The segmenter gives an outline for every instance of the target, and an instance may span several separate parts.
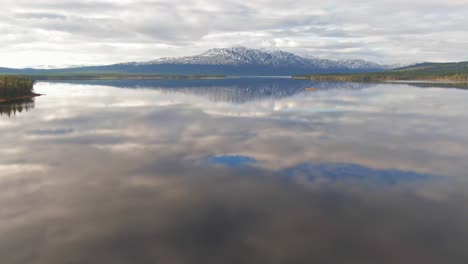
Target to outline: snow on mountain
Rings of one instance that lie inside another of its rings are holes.
[[[0,69],[3,73],[33,74],[42,73],[76,73],[105,72],[135,74],[158,74],[181,75],[214,75],[237,76],[289,76],[315,74],[352,73],[377,72],[386,70],[393,67],[378,64],[361,60],[347,60],[335,61],[315,57],[308,54],[304,55],[298,55],[293,53],[280,50],[267,50],[251,49],[243,47],[236,47],[232,48],[223,48],[211,49],[199,55],[182,57],[162,58],[156,60],[143,62],[134,62],[97,66],[71,67],[56,69]]]
[[[336,60],[338,61],[317,58],[310,55],[306,54],[302,56],[309,59],[315,63],[320,65],[325,68],[329,68],[331,69],[336,68],[340,68],[352,70],[364,70],[362,71],[371,70],[387,70],[393,68],[387,65],[383,65],[376,63],[358,59]]]
[[[312,56],[301,56],[304,58],[308,60],[309,62],[310,63],[320,68],[325,69],[329,69],[342,68],[342,64],[341,66],[338,62],[326,59],[323,59]]]
[[[392,67],[390,66],[382,65],[372,62],[370,62],[362,60],[341,60],[336,62],[338,63],[338,64],[346,68],[353,69],[380,69],[378,68],[385,69],[389,69]]]
[[[308,61],[303,58],[288,52],[280,51],[268,52],[254,49],[250,49],[243,47],[233,47],[235,48],[218,49],[211,49],[199,55],[195,56],[170,58],[162,58],[154,61],[146,62],[149,64],[188,64],[211,65],[257,65],[280,66],[288,65],[303,66],[307,65]]]
[[[289,52],[278,50],[265,50],[251,49],[243,47],[235,47],[231,48],[219,48],[211,49],[199,55],[183,57],[168,57],[146,62],[138,62],[128,63],[124,65],[159,65],[164,64],[197,65],[225,65],[236,66],[251,65],[275,67],[280,67],[282,68],[289,67],[309,69],[336,70],[340,71],[347,70],[361,70],[365,71],[378,70],[385,70],[390,68],[390,67],[362,60],[349,60],[335,61],[308,56],[300,56]]]

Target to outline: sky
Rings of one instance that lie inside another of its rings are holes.
[[[0,15],[0,67],[57,67],[75,65],[96,65],[132,61],[144,61],[169,56],[195,55],[211,48],[221,48],[241,45],[252,48],[281,49],[301,54],[305,53],[322,58],[335,59],[358,58],[383,63],[407,63],[427,61],[468,61],[468,0],[415,0],[411,1],[395,0],[319,0],[254,0],[250,1],[208,0],[163,1],[159,0],[77,0],[73,1],[53,0],[0,0],[2,11]]]

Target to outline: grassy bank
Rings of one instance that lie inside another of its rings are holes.
[[[461,74],[457,73],[451,74],[417,73],[396,72],[385,72],[381,73],[355,74],[334,74],[318,75],[296,76],[293,78],[300,79],[307,79],[315,81],[337,81],[360,82],[376,82],[399,81],[424,81],[445,82],[468,83],[468,74]]]
[[[22,76],[10,76],[0,75],[0,100],[4,101],[13,99],[18,98],[23,98],[34,95],[33,91],[34,81],[30,78]]]

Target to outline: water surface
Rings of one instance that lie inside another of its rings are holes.
[[[468,259],[468,199],[467,195],[468,165],[468,91],[431,85],[335,83],[321,83],[278,78],[223,79],[221,80],[149,80],[135,81],[41,82],[36,85],[36,92],[47,95],[21,106],[1,106],[0,131],[2,137],[0,163],[0,257],[6,263],[346,263],[465,263]],[[312,86],[317,91],[305,91]]]

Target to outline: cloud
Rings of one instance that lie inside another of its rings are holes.
[[[8,122],[14,126],[1,125],[0,159],[0,254],[3,262],[14,264],[107,263],[404,263],[409,259],[417,263],[465,263],[468,258],[468,202],[466,177],[468,150],[464,148],[468,131],[465,112],[466,91],[415,88],[407,85],[339,84],[323,84],[314,92],[293,89],[296,82],[288,81],[292,85],[277,85],[275,80],[264,80],[257,86],[242,86],[242,80],[201,81],[218,87],[218,94],[198,84],[191,88],[179,81],[169,87],[160,80],[142,83],[155,89],[126,89],[106,86],[78,85],[38,83],[36,89],[47,92],[48,96],[37,98],[37,108]],[[391,185],[375,185],[364,176],[375,174],[390,177],[396,176],[423,179]],[[357,181],[311,181],[309,176],[320,176],[324,173],[335,177],[346,176],[340,169]],[[248,161],[248,166],[211,166],[206,161],[212,156],[222,163],[232,165],[232,161]],[[239,93],[249,100],[233,100]],[[440,180],[432,181],[432,174],[441,174]],[[329,112],[316,109],[335,109]]]
[[[354,1],[335,0],[326,2],[301,0],[292,2],[282,0],[241,2],[228,0],[222,1],[189,0],[178,3],[156,0],[141,0],[112,2],[107,0],[66,2],[57,0],[23,1],[4,0],[2,4],[4,12],[0,15],[0,35],[2,66],[60,65],[73,64],[101,64],[126,61],[154,59],[161,56],[191,55],[209,48],[242,45],[258,48],[266,47],[308,52],[320,57],[335,58],[356,57],[386,62],[468,60],[465,50],[468,40],[466,30],[468,5],[467,1],[406,1],[386,0],[377,2],[364,0]]]
[[[183,160],[198,161],[207,157],[223,155],[245,156],[260,161],[254,165],[271,170],[281,170],[312,161],[316,163],[351,163],[382,170],[391,169],[446,176],[465,177],[468,165],[462,161],[468,157],[468,151],[462,147],[468,130],[462,108],[466,99],[463,90],[420,89],[405,85],[339,84],[291,82],[287,80],[262,80],[249,86],[241,80],[197,81],[192,86],[182,81],[167,85],[165,81],[143,81],[136,84],[139,89],[117,89],[102,84],[129,85],[126,81],[112,82],[96,82],[101,86],[75,85],[66,90],[66,84],[36,84],[37,92],[49,94],[39,100],[48,108],[34,109],[42,117],[38,120],[30,119],[22,137],[31,144],[88,145],[109,150],[124,150],[129,147],[164,152],[168,150],[184,153]],[[11,142],[16,142],[18,136],[5,134],[2,149],[12,149]],[[304,88],[312,86],[319,88],[316,92],[304,93]],[[4,126],[3,131],[10,131],[14,127]],[[19,131],[23,127],[18,124],[14,128]],[[157,88],[140,89],[152,86]],[[43,126],[47,122],[47,131]]]
[[[107,152],[78,147],[56,168],[45,175],[35,176],[37,180],[11,184],[1,192],[0,250],[3,260],[13,264],[20,263],[56,264],[72,261],[91,263],[146,263],[150,262],[191,263],[252,263],[281,262],[308,263],[320,261],[334,262],[385,263],[403,262],[409,258],[422,263],[456,262],[468,258],[465,248],[468,226],[466,190],[454,188],[444,189],[436,186],[396,187],[372,190],[364,185],[317,185],[289,181],[270,171],[250,168],[238,169],[210,168],[195,166],[182,160],[174,153],[164,153],[136,157],[130,161]],[[81,170],[76,170],[77,161],[87,165]],[[53,158],[59,153],[49,151]]]

